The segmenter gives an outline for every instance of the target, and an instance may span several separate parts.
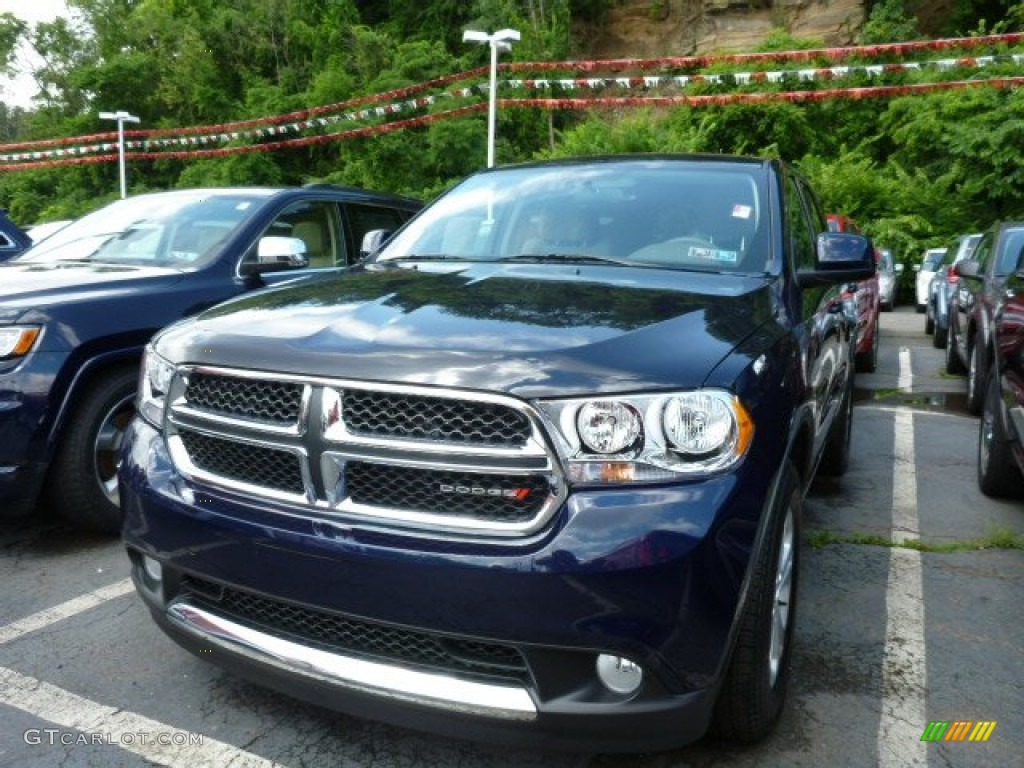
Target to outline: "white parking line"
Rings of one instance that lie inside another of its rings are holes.
[[[927,677],[921,554],[918,550],[890,547],[886,596],[887,621],[884,651],[881,710],[877,740],[879,761],[877,765],[887,768],[922,765],[927,763],[926,743],[919,740],[925,727]],[[891,537],[897,544],[920,536],[917,507],[914,441],[914,413],[898,410],[894,415],[894,462]],[[910,353],[908,348],[900,348],[900,388],[910,388],[912,381]]]
[[[63,750],[89,744],[112,745],[138,755],[152,762],[173,768],[193,768],[204,765],[224,766],[228,768],[260,768],[279,764],[203,735],[180,730],[140,715],[97,703],[37,679],[0,666],[0,703],[19,709],[60,727],[54,728],[46,726],[30,729],[22,735],[23,742],[43,749],[53,745],[62,745]]]
[[[107,601],[132,592],[134,588],[130,578],[118,582],[41,611],[7,625],[0,627],[0,645],[16,639],[26,634],[93,608]]]

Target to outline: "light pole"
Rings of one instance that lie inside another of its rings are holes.
[[[487,168],[493,167],[495,163],[496,94],[497,90],[497,64],[499,51],[511,51],[511,43],[521,40],[520,32],[513,29],[503,29],[491,34],[474,30],[465,30],[463,34],[463,42],[471,42],[486,43],[490,45],[490,78],[488,127]]]
[[[140,123],[140,118],[132,115],[125,111],[119,111],[115,112],[99,112],[99,119],[117,120],[118,140],[119,170],[120,176],[120,195],[123,200],[126,196],[126,178],[123,125],[125,122]]]

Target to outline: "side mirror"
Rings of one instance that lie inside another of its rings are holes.
[[[921,264],[914,264],[911,269],[915,272],[920,272],[921,268]]]
[[[258,241],[256,261],[251,270],[255,274],[291,269],[304,268],[309,266],[305,242],[299,238],[279,236],[265,236]]]
[[[894,269],[896,273],[903,273],[904,269],[904,265],[902,263],[898,263],[894,265]]]
[[[870,239],[864,236],[850,233],[829,233],[819,234],[816,244],[816,259],[815,268],[811,270],[802,269],[797,272],[797,283],[803,288],[817,285],[832,285],[869,279],[877,273],[873,247]]]
[[[393,234],[393,230],[380,229],[369,231],[365,233],[362,239],[359,255],[360,259],[365,259],[375,254],[390,238]]]
[[[980,266],[979,262],[968,259],[959,262],[951,267],[951,272],[963,278],[979,278]]]

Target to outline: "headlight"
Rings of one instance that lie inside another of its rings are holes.
[[[175,372],[174,366],[155,352],[149,345],[145,350],[140,375],[141,379],[139,389],[139,414],[154,426],[161,428],[163,419],[166,396],[169,391]]]
[[[630,404],[614,401],[594,401],[585,403],[578,411],[576,419],[578,433],[584,445],[592,451],[599,454],[616,454],[633,446],[641,433],[641,416]]]
[[[752,440],[754,425],[747,411],[736,396],[726,390],[706,389],[686,392],[541,402],[540,407],[557,429],[571,481],[617,483],[668,480],[684,476],[699,476],[721,471],[730,467],[746,454]]]
[[[9,326],[0,328],[0,360],[22,357],[31,350],[41,331],[39,326]]]

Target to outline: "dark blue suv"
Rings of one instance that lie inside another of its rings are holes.
[[[744,742],[766,736],[781,713],[788,676],[797,586],[801,500],[816,470],[840,475],[848,463],[854,373],[852,324],[838,287],[874,275],[874,248],[863,235],[828,232],[819,202],[805,181],[784,163],[743,157],[627,156],[512,166],[471,176],[423,211],[367,262],[339,275],[240,297],[160,332],[146,351],[137,417],[125,441],[120,476],[126,543],[137,588],[164,631],[201,657],[299,697],[355,714],[458,736],[600,750],[650,750],[694,741],[709,728]]]
[[[109,531],[121,530],[115,470],[122,436],[133,414],[141,351],[156,329],[236,295],[317,270],[334,272],[357,260],[362,235],[368,230],[397,229],[422,206],[414,200],[350,188],[314,185],[301,188],[184,190],[133,197],[109,205],[68,225],[16,258],[0,265],[0,514],[17,515],[34,510],[42,489],[71,520]]]

